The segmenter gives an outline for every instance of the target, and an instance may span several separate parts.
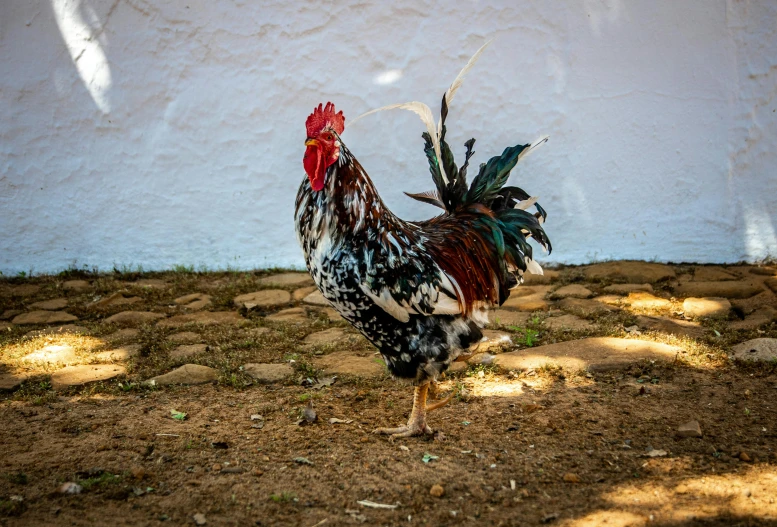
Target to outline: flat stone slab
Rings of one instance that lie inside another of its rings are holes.
[[[713,266],[700,266],[695,268],[692,281],[723,281],[738,280],[738,277],[726,271],[719,267]]]
[[[58,310],[63,309],[67,306],[68,302],[67,298],[59,298],[32,303],[28,307],[35,310]]]
[[[700,317],[723,318],[727,317],[731,308],[729,300],[725,298],[687,298],[683,303],[683,308],[685,315],[692,317]]]
[[[347,333],[342,328],[330,328],[326,330],[309,334],[303,341],[305,345],[314,346],[322,346],[340,343],[350,340],[357,340],[359,336]]]
[[[56,311],[38,310],[16,316],[12,321],[13,324],[21,325],[44,324],[53,324],[77,321],[79,318],[64,311]]]
[[[130,327],[135,327],[161,319],[166,317],[164,314],[142,311],[123,311],[105,319],[105,322],[115,324],[119,326]]]
[[[218,371],[212,368],[200,365],[192,364],[185,364],[165,374],[157,376],[147,380],[142,384],[153,385],[161,385],[184,384],[193,385],[210,383],[216,381],[218,377]]]
[[[89,292],[92,288],[91,284],[87,281],[83,280],[70,280],[62,283],[62,290],[78,293]]]
[[[272,322],[278,322],[300,324],[311,322],[307,315],[306,310],[302,308],[289,308],[267,316],[265,319]]]
[[[244,365],[243,370],[247,374],[257,382],[267,384],[279,382],[290,376],[295,372],[291,365],[286,363],[273,364],[249,363]]]
[[[347,374],[365,377],[374,377],[379,376],[386,372],[386,368],[381,358],[371,352],[367,355],[346,351],[330,353],[314,361],[315,366],[323,370],[327,373],[342,374]]]
[[[20,386],[22,383],[30,377],[30,375],[25,373],[4,373],[0,375],[0,390],[7,391],[13,390]]]
[[[635,309],[646,310],[665,310],[672,306],[669,300],[655,296],[647,292],[639,291],[631,293],[622,301]]]
[[[94,365],[68,366],[62,369],[58,370],[51,375],[51,381],[53,389],[61,389],[74,386],[78,386],[92,382],[108,380],[126,374],[125,366],[112,364],[110,365],[102,365],[98,364]]]
[[[137,287],[152,289],[164,289],[168,287],[168,283],[163,280],[159,279],[140,279],[136,281],[128,283],[127,285]]]
[[[24,337],[31,338],[35,338],[45,336],[72,335],[85,335],[91,333],[88,329],[84,327],[72,324],[67,324],[60,326],[56,326],[43,329],[35,330],[28,332]]]
[[[644,330],[651,330],[679,336],[687,336],[693,338],[698,338],[704,334],[704,329],[699,323],[695,322],[660,316],[639,316],[637,319],[637,325]]]
[[[540,311],[547,311],[550,307],[550,302],[545,299],[550,290],[550,286],[537,286],[527,287],[521,286],[511,291],[509,298],[502,304],[501,309],[527,312]]]
[[[331,322],[342,321],[346,320],[333,308],[331,307],[326,307],[315,311],[324,314]]]
[[[766,362],[777,361],[777,339],[773,338],[757,338],[745,342],[735,346],[732,349],[732,354],[734,359],[745,361],[749,361]]]
[[[528,323],[532,316],[532,314],[528,312],[523,312],[501,309],[496,309],[489,312],[489,326],[508,326],[525,327]]]
[[[618,309],[594,299],[586,299],[566,298],[559,301],[558,306],[565,311],[584,316],[589,316],[605,314],[612,311],[616,311]]]
[[[269,307],[289,303],[291,300],[291,295],[288,291],[275,289],[263,290],[236,296],[233,301],[237,307],[244,307],[247,309],[251,309],[259,307]]]
[[[141,346],[136,344],[130,344],[110,350],[99,352],[94,354],[94,357],[101,362],[124,361],[139,355]]]
[[[204,344],[190,344],[188,345],[181,345],[170,351],[169,358],[176,359],[188,358],[197,354],[202,353],[208,350],[208,345]]]
[[[137,296],[129,297],[124,296],[121,292],[117,292],[102,298],[88,305],[89,309],[104,309],[110,307],[131,305],[142,301],[142,298]]]
[[[543,325],[552,330],[563,331],[580,331],[593,329],[597,326],[587,320],[568,314],[560,316],[546,318],[543,322]]]
[[[627,295],[630,293],[641,291],[652,293],[654,292],[652,285],[648,283],[642,284],[615,284],[608,286],[604,288],[604,292],[618,294],[623,295]]]
[[[305,272],[290,272],[288,273],[283,273],[261,278],[257,282],[263,285],[288,286],[305,286],[312,285],[313,281],[309,274]]]
[[[0,316],[0,320],[9,320],[16,316],[17,315],[24,313],[24,310],[10,309],[4,311],[3,312]]]
[[[48,364],[54,364],[59,363],[66,364],[79,361],[75,351],[72,347],[65,345],[60,345],[50,344],[31,353],[20,359],[24,362],[42,362]]]
[[[304,297],[303,302],[310,305],[321,306],[330,306],[329,302],[323,295],[320,291],[316,290]]]
[[[754,329],[770,322],[777,320],[777,310],[767,305],[756,310],[742,320],[730,323],[729,328],[738,330],[742,329],[746,330],[750,329]]]
[[[632,283],[655,283],[663,280],[667,280],[675,277],[675,272],[670,266],[662,264],[633,261],[620,261],[618,262],[608,262],[592,265],[585,268],[584,273],[587,280],[600,280],[607,279]]]
[[[617,294],[609,294],[605,295],[596,296],[593,300],[598,302],[612,306],[621,306],[625,298]]]
[[[195,313],[178,315],[168,318],[157,323],[158,326],[175,328],[184,326],[188,324],[197,324],[206,326],[223,324],[228,325],[240,325],[247,321],[237,313],[230,311],[218,311],[212,312],[202,311]]]
[[[292,299],[296,302],[303,301],[306,297],[312,293],[316,292],[318,290],[316,286],[306,286],[295,290],[292,294]]]
[[[777,278],[769,278],[764,281],[764,283],[773,293],[777,294]]]
[[[561,272],[549,269],[543,269],[543,274],[539,275],[530,273],[526,273],[522,276],[524,280],[523,285],[531,286],[536,285],[548,285],[558,280]]]
[[[174,300],[175,304],[189,310],[199,310],[211,305],[212,301],[212,297],[209,295],[201,293],[193,293],[179,297]]]
[[[767,267],[753,267],[748,270],[752,274],[763,276],[777,276],[777,268],[770,267],[766,266]]]
[[[675,295],[682,297],[719,297],[732,299],[749,298],[759,293],[763,292],[763,288],[757,284],[740,281],[728,281],[702,282],[691,281],[679,284],[675,289]]]
[[[35,284],[20,284],[22,285],[10,286],[0,289],[4,295],[2,296],[17,297],[26,297],[34,295],[40,291],[41,287]]]
[[[139,335],[139,330],[132,328],[127,328],[118,330],[111,334],[105,337],[107,341],[120,341],[131,340],[136,339]]]
[[[494,357],[494,363],[507,370],[535,369],[547,364],[555,364],[569,370],[607,371],[623,368],[640,360],[672,360],[683,350],[678,347],[655,342],[607,337],[598,337],[552,344],[505,353]]]
[[[171,342],[179,344],[192,344],[197,343],[202,340],[202,337],[197,333],[189,331],[180,332],[169,335],[167,339]]]
[[[593,292],[587,288],[579,284],[572,284],[563,286],[551,293],[551,298],[565,298],[569,297],[576,298],[588,298],[593,296]]]

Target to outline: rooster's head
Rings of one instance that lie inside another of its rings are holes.
[[[313,190],[320,191],[324,186],[327,168],[337,160],[340,154],[340,141],[339,134],[343,133],[345,120],[342,111],[335,113],[335,106],[329,101],[324,108],[321,103],[307,119],[306,124],[307,134],[305,155],[302,161]]]

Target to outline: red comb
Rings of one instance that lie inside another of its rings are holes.
[[[335,113],[335,107],[331,102],[327,102],[325,108],[321,103],[306,120],[307,137],[316,137],[324,128],[328,126],[335,130],[339,136],[344,130],[344,124],[345,118],[342,111]]]

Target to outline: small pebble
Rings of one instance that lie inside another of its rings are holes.
[[[270,460],[271,459],[267,456],[263,456],[262,460],[265,462],[269,462]]]
[[[739,455],[739,459],[742,461],[749,462],[752,460],[750,456],[745,452],[741,452]]]
[[[212,466],[212,471],[215,472],[220,472],[222,469],[222,465],[217,463]]]
[[[677,434],[680,437],[686,438],[697,437],[702,437],[702,433],[699,422],[694,420],[683,424],[678,427]]]
[[[207,520],[204,514],[200,513],[195,513],[192,518],[195,524],[199,526],[205,525],[207,524]]]
[[[436,484],[431,487],[430,492],[431,495],[438,498],[443,496],[444,494],[444,489],[441,485],[437,484]]]
[[[253,475],[257,477],[259,477],[263,475],[263,471],[259,469],[253,469],[252,472]]]
[[[146,470],[142,467],[133,467],[130,471],[134,479],[141,480],[146,476]]]
[[[580,483],[581,479],[576,474],[572,473],[565,473],[563,477],[563,481],[570,483]]]

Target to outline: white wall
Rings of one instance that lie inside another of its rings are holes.
[[[635,258],[665,261],[729,262],[777,256],[777,2],[732,0],[573,0],[546,2],[484,0],[376,2],[308,2],[229,0],[8,0],[0,3],[0,270],[7,275],[20,271],[53,272],[71,266],[168,268],[176,264],[223,268],[303,265],[293,230],[293,201],[301,179],[305,118],[317,103],[332,100],[350,118],[383,104],[421,99],[437,110],[439,98],[468,57],[488,38],[497,37],[459,93],[449,116],[449,137],[462,155],[464,140],[476,136],[479,162],[511,145],[550,133],[551,141],[516,170],[511,181],[538,196],[549,213],[547,228],[556,249],[547,261],[577,263],[610,258]],[[421,219],[436,211],[401,194],[431,188],[420,136],[422,125],[412,113],[386,112],[367,118],[345,132],[344,140],[370,173],[388,205],[404,218]]]

